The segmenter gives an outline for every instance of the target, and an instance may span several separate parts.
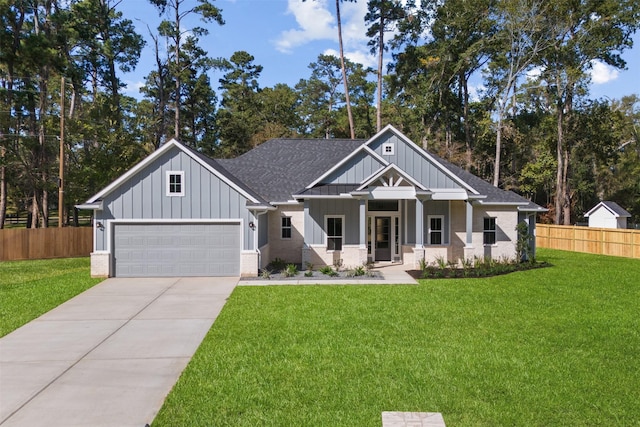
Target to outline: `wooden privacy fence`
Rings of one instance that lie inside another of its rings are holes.
[[[596,228],[577,226],[563,226],[544,224],[536,224],[536,241],[538,247],[615,256],[633,258],[640,258],[640,230]]]
[[[57,258],[70,257],[89,256],[93,249],[92,232],[92,227],[67,227],[61,228],[19,229],[0,229],[0,261]]]

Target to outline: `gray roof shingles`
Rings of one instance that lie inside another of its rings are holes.
[[[218,169],[222,168],[230,175],[269,202],[285,202],[292,199],[293,194],[323,195],[329,191],[329,187],[306,190],[306,187],[367,141],[361,140],[339,139],[299,139],[281,138],[267,141],[254,149],[236,158],[215,160]],[[481,203],[503,203],[522,204],[518,209],[528,211],[544,211],[545,209],[510,191],[505,191],[435,155],[431,154],[445,168],[487,198],[481,199]],[[332,193],[336,191],[335,187],[331,189]]]
[[[621,217],[629,217],[632,215],[631,214],[615,202],[611,201],[602,201],[601,203],[604,205],[617,215]]]
[[[365,142],[361,140],[339,139],[288,139],[269,140],[250,151],[234,159],[217,159],[218,163],[233,175],[241,180],[265,199],[274,202],[284,202],[292,199],[292,195],[302,190]]]

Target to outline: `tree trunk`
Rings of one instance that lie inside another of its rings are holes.
[[[502,126],[502,112],[500,112],[498,119],[496,137],[496,145],[494,165],[494,170],[493,185],[497,187],[499,184],[500,171],[501,153]]]
[[[555,214],[554,222],[557,226],[561,224],[562,216],[562,208],[564,193],[565,192],[564,187],[563,173],[564,169],[563,164],[563,119],[564,121],[563,107],[562,103],[558,103],[557,110],[557,142],[556,151],[557,159],[556,182],[556,188],[554,204]]]
[[[472,163],[471,131],[468,117],[469,111],[469,102],[468,81],[464,73],[460,73],[460,84],[462,88],[463,94],[463,115],[464,125],[465,139],[466,157],[466,161],[465,170],[470,171]]]
[[[345,94],[346,105],[347,111],[350,130],[350,135],[351,139],[355,139],[355,134],[354,123],[351,109],[349,93],[347,77],[344,56],[342,35],[341,26],[340,8],[339,6],[340,0],[336,0],[336,8],[338,31],[339,45],[340,57]]]
[[[377,95],[376,128],[377,132],[380,132],[381,128],[381,113],[382,105],[381,107],[382,95],[382,82],[383,78],[382,74],[383,70],[384,37],[384,15],[381,9],[380,18],[379,40],[378,49],[379,47],[378,63],[377,86]]]
[[[30,211],[31,211],[31,215],[30,224],[28,225],[31,229],[35,229],[38,228],[39,209],[37,200],[38,196],[36,191],[34,191],[32,201],[32,205]]]
[[[564,187],[563,204],[563,225],[571,225],[571,192],[569,184],[569,167],[570,163],[569,158],[570,156],[567,148],[564,153],[563,187]]]
[[[175,105],[174,136],[177,141],[180,137],[180,123],[181,93],[180,66],[180,21],[179,6],[180,2],[176,2],[175,8],[176,26],[176,31],[177,33],[175,41],[175,70],[174,74],[175,82]]]
[[[0,167],[0,229],[3,229],[6,215],[7,199],[7,192],[6,171],[6,167],[4,163],[6,155],[6,149],[3,145],[0,149],[0,161],[2,164]]]

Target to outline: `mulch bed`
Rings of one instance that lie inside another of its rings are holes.
[[[480,269],[471,268],[466,270],[461,268],[450,268],[428,267],[425,271],[419,270],[410,270],[406,272],[415,279],[435,279],[458,278],[484,278],[507,274],[519,271],[525,271],[540,268],[550,267],[551,264],[544,262],[536,262],[534,263],[500,264],[490,268],[485,267]]]

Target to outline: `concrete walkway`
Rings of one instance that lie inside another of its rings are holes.
[[[1,427],[18,426],[93,426],[142,427],[153,420],[167,395],[208,331],[237,283],[238,278],[199,278],[115,279],[105,281],[4,337],[0,341],[0,423]]]
[[[405,271],[410,268],[406,265],[395,263],[376,264],[374,270],[382,274],[383,278],[370,278],[366,277],[343,279],[320,279],[306,278],[302,277],[304,272],[301,272],[297,278],[287,279],[283,280],[273,279],[261,280],[263,279],[244,279],[239,282],[239,286],[255,286],[278,285],[351,285],[355,284],[362,285],[380,284],[378,285],[409,284],[415,285],[419,283],[410,275]]]

